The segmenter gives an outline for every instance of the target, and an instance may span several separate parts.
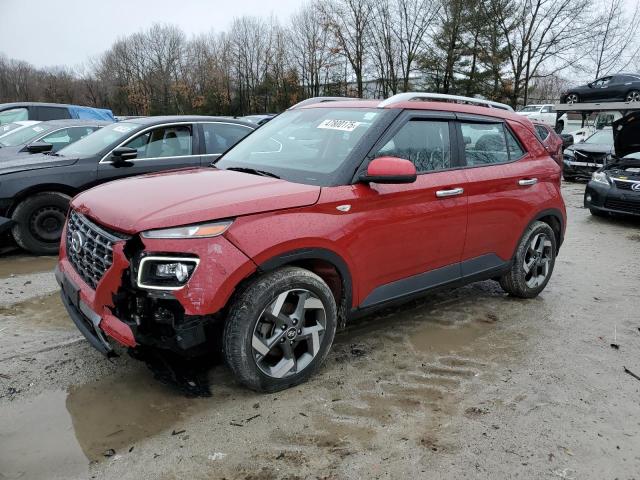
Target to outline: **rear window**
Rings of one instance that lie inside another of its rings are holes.
[[[14,108],[6,110],[0,112],[0,125],[19,121],[23,121],[28,120],[28,108]]]

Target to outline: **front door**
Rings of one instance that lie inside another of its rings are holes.
[[[390,300],[454,280],[460,276],[459,262],[464,246],[467,217],[466,181],[463,172],[459,170],[457,150],[451,148],[456,133],[452,123],[453,115],[432,113],[428,114],[407,112],[374,149],[370,159],[382,156],[392,156],[407,159],[414,163],[418,172],[417,180],[410,184],[356,184],[351,186],[351,215],[357,215],[356,225],[349,248],[349,254],[355,265],[360,281],[358,295],[360,305],[365,307]]]
[[[154,127],[137,134],[119,146],[137,149],[137,157],[133,160],[121,163],[116,163],[108,156],[99,163],[98,170],[98,181],[104,181],[146,173],[186,167],[200,167],[200,158],[192,124],[178,124]]]

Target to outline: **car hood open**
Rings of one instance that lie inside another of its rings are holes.
[[[72,165],[79,160],[75,158],[43,154],[18,154],[18,155],[6,158],[0,158],[0,175],[17,172],[35,170],[47,168],[59,167]]]
[[[321,187],[288,182],[273,178],[212,168],[178,170],[135,177],[111,182],[88,190],[75,197],[72,203],[73,208],[98,223],[121,232],[132,234],[146,230],[191,224],[264,212],[311,205],[317,202]]]
[[[613,122],[613,132],[616,155],[619,157],[623,157],[632,153],[640,152],[640,110],[629,114]]]

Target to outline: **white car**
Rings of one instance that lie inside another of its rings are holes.
[[[516,113],[526,117],[530,120],[542,123],[555,129],[557,123],[560,123],[564,126],[567,122],[567,116],[565,112],[558,120],[557,115],[553,107],[553,104],[534,104],[525,106],[524,108],[516,112]]]
[[[9,133],[17,131],[36,124],[41,123],[40,121],[17,121],[9,123],[0,125],[0,137],[1,137]]]
[[[601,112],[597,114],[594,120],[590,120],[581,128],[567,133],[573,136],[574,143],[579,143],[592,135],[597,131],[602,129],[605,127],[611,127],[613,122],[623,117],[622,112],[616,111],[608,111],[606,112]]]

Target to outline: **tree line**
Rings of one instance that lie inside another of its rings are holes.
[[[593,78],[629,68],[640,69],[638,31],[640,20],[638,0],[632,9],[625,0],[311,0],[286,20],[246,16],[234,19],[226,31],[189,37],[176,26],[159,24],[117,40],[106,52],[78,68],[61,67],[41,68],[0,55],[0,101],[42,101],[85,104],[110,108],[119,115],[196,114],[240,115],[252,113],[277,112],[307,97],[325,95],[379,98],[411,90],[479,96],[517,106],[533,101],[555,101],[574,72],[581,71],[581,78]]]

